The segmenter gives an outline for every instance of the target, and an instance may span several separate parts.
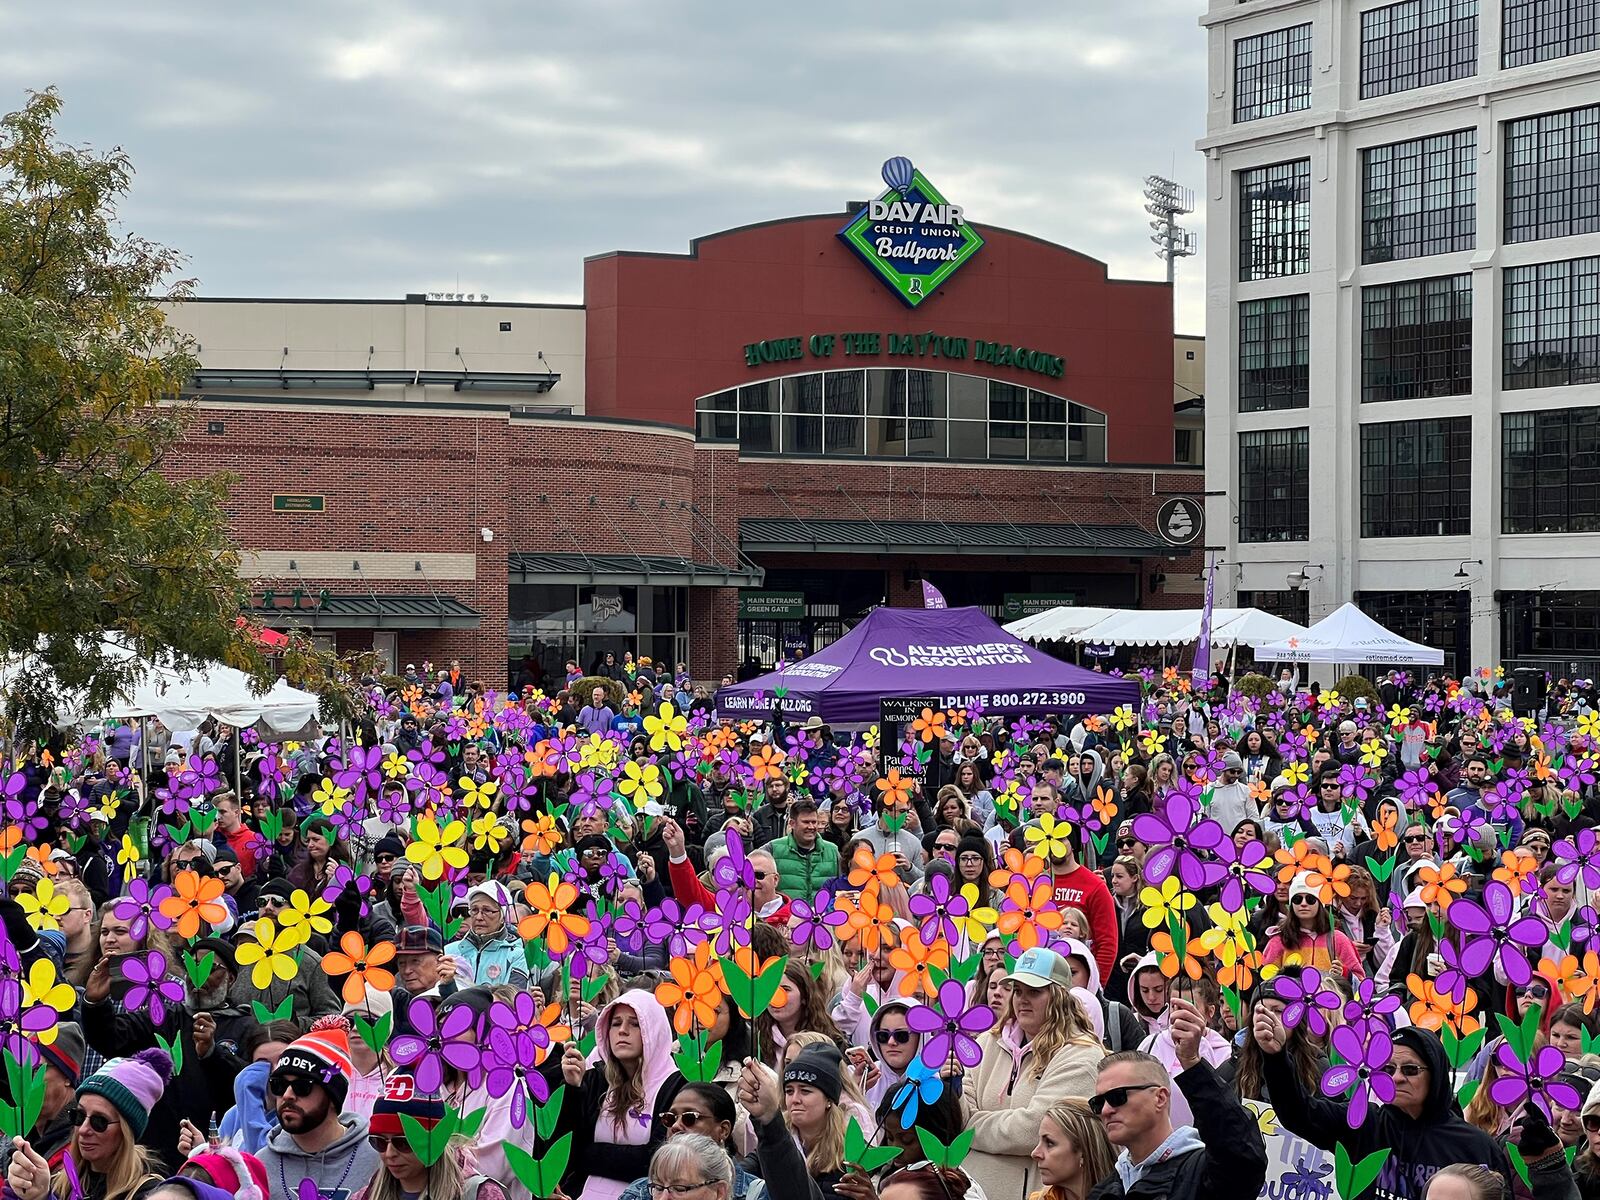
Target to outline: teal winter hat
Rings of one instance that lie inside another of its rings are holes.
[[[116,1058],[105,1063],[100,1070],[80,1084],[76,1093],[80,1097],[91,1094],[100,1095],[113,1105],[127,1123],[136,1139],[142,1137],[147,1127],[151,1108],[160,1099],[172,1076],[173,1062],[166,1052],[157,1047],[141,1051],[130,1058]]]

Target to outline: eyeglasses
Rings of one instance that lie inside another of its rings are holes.
[[[1420,1065],[1412,1063],[1399,1064],[1389,1063],[1380,1068],[1381,1072],[1392,1077],[1398,1074],[1406,1078],[1415,1078],[1421,1075],[1426,1068]]]
[[[1108,1107],[1119,1108],[1127,1104],[1131,1092],[1151,1089],[1163,1086],[1159,1084],[1147,1083],[1114,1088],[1102,1093],[1097,1093],[1089,1098],[1088,1105],[1092,1113],[1099,1115]]]
[[[984,861],[983,856],[977,853],[969,852],[958,855],[958,862],[962,865],[982,865]]]
[[[686,1110],[682,1113],[668,1112],[663,1114],[662,1121],[664,1127],[670,1129],[679,1124],[686,1129],[691,1129],[707,1116],[694,1110]]]
[[[676,1197],[685,1196],[700,1188],[708,1186],[717,1181],[707,1180],[692,1184],[666,1184],[648,1180],[647,1187],[652,1196],[661,1196],[670,1195]]]
[[[1308,906],[1320,904],[1320,900],[1318,897],[1309,895],[1297,895],[1291,899],[1291,904]]]
[[[880,1046],[892,1043],[899,1045],[903,1045],[910,1042],[913,1033],[908,1029],[887,1030],[880,1029],[875,1032],[876,1041]]]
[[[406,1137],[399,1135],[392,1135],[388,1136],[372,1134],[367,1137],[369,1144],[375,1152],[382,1154],[392,1147],[401,1152],[415,1155]]]
[[[1537,1000],[1542,1000],[1547,998],[1549,994],[1548,985],[1538,981],[1534,981],[1529,985],[1527,990],[1530,997]]]
[[[269,1078],[267,1087],[270,1094],[276,1097],[280,1097],[290,1090],[299,1098],[307,1098],[316,1084],[312,1080],[303,1076],[273,1076]]]
[[[74,1108],[71,1114],[71,1123],[75,1128],[87,1123],[93,1132],[106,1133],[112,1125],[113,1119],[101,1113],[90,1114],[81,1108]]]

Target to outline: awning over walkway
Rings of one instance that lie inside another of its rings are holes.
[[[760,586],[765,572],[753,565],[708,564],[675,557],[627,555],[591,555],[580,553],[514,552],[507,556],[511,583],[613,584],[702,587],[727,587]]]
[[[936,520],[811,519],[796,517],[740,519],[740,547],[745,553],[790,552],[848,554],[934,554],[1024,556],[1081,556],[1132,557],[1174,554],[1174,550],[1157,535],[1132,525],[953,523]]]
[[[481,623],[482,614],[450,596],[418,595],[338,595],[323,593],[300,606],[267,604],[247,609],[245,616],[263,626],[301,626],[313,629],[477,629]]]

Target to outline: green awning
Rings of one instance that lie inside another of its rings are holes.
[[[565,553],[514,552],[507,556],[511,583],[615,584],[702,587],[735,587],[760,586],[765,573],[753,564],[708,564],[675,557]]]
[[[291,594],[279,597],[268,593],[268,602],[245,609],[245,616],[265,627],[297,626],[312,629],[477,629],[481,623],[482,614],[450,596],[416,595],[337,595],[328,593],[306,594],[297,601]]]
[[[744,518],[739,521],[740,548],[746,553],[917,554],[947,554],[981,556],[1080,556],[1135,557],[1172,554],[1175,550],[1154,533],[1132,525],[1074,524],[951,523],[940,521],[784,518]]]

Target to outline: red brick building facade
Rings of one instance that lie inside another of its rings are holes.
[[[196,422],[169,468],[180,475],[225,470],[237,476],[229,509],[256,580],[255,614],[268,625],[304,624],[349,649],[380,644],[399,666],[459,658],[468,674],[500,685],[530,658],[546,676],[611,649],[687,660],[698,679],[826,643],[876,603],[919,604],[924,576],[955,602],[1001,606],[1054,595],[1089,603],[1181,608],[1198,604],[1199,551],[1173,551],[1155,533],[1155,512],[1170,495],[1200,495],[1202,472],[1173,465],[1171,290],[1166,285],[1108,280],[1103,263],[1021,234],[980,226],[984,249],[915,309],[907,309],[835,236],[844,218],[817,215],[703,237],[687,255],[608,254],[584,264],[582,413],[547,412],[514,393],[525,384],[538,395],[551,380],[459,371],[450,392],[405,368],[354,382],[309,368],[274,387],[229,375],[206,346]],[[377,353],[360,334],[327,352]]]

